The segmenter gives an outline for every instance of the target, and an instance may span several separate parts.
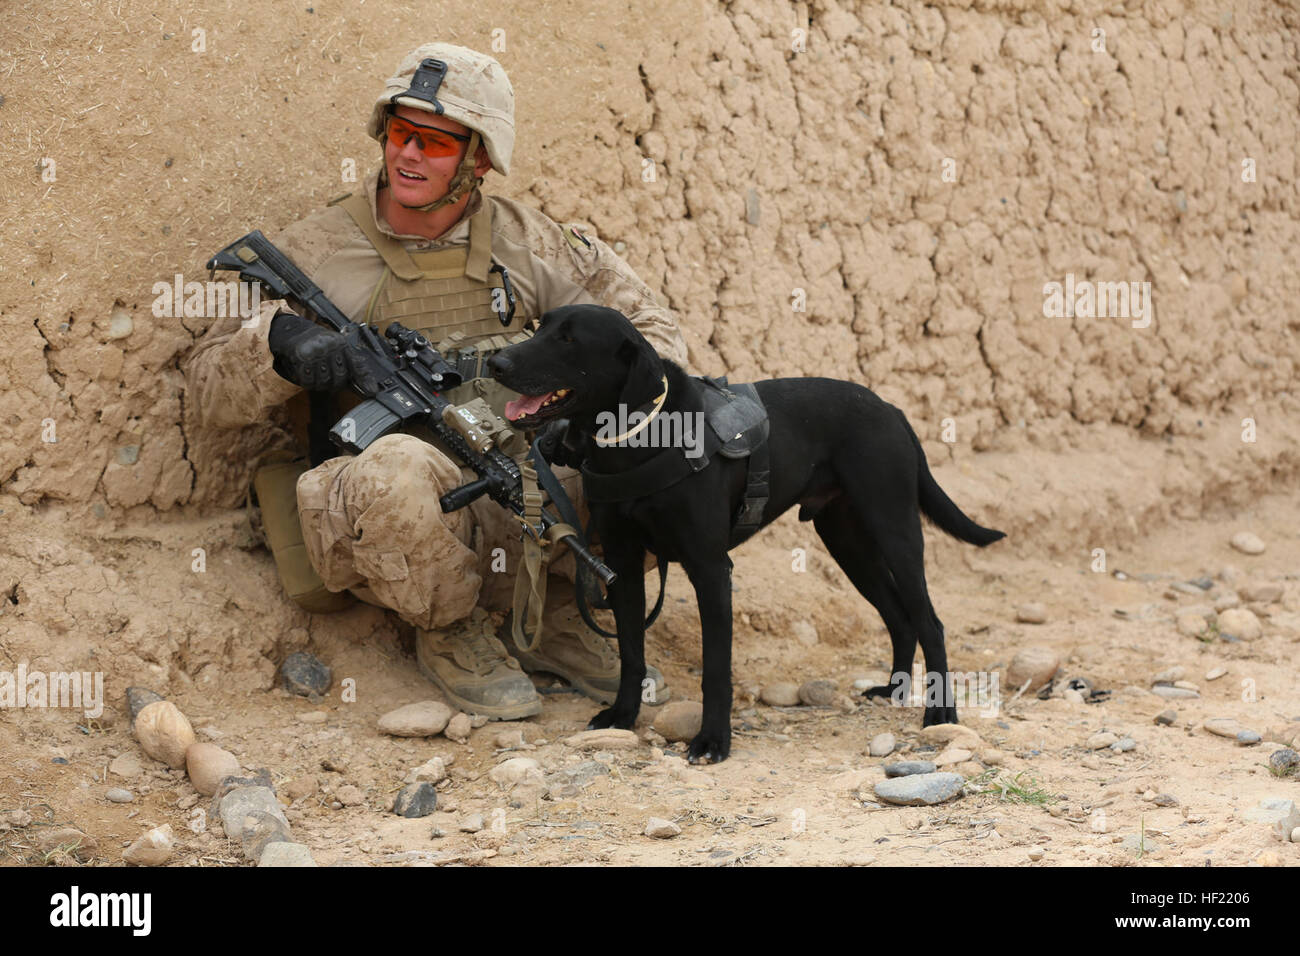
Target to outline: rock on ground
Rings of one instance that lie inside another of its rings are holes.
[[[957,773],[935,772],[890,778],[875,784],[874,791],[876,796],[887,803],[910,806],[926,806],[938,804],[954,798],[960,794],[964,785],[964,778]]]

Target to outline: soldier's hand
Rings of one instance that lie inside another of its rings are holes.
[[[280,313],[274,317],[268,335],[268,344],[275,358],[273,369],[284,379],[312,391],[336,391],[347,387],[354,382],[367,394],[373,393],[378,386],[373,364],[364,352],[349,344],[341,334],[321,327],[307,319],[292,313]]]

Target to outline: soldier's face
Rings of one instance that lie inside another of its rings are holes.
[[[421,148],[417,136],[411,136],[403,143],[389,137],[385,144],[385,160],[392,197],[403,206],[416,207],[430,203],[444,196],[461,160],[467,144],[459,142],[459,148],[451,155],[431,157]],[[397,116],[423,127],[431,127],[464,136],[471,134],[463,124],[449,118],[406,106],[398,106],[395,112]],[[475,173],[482,175],[490,165],[486,160],[485,150],[480,147]]]

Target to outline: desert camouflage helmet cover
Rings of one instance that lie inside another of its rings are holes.
[[[415,72],[423,60],[430,58],[446,63],[446,73],[436,91],[436,99],[443,107],[443,114],[480,134],[493,167],[500,174],[507,175],[514,141],[513,89],[503,67],[491,56],[448,43],[430,43],[422,45],[405,56],[374,105],[367,132],[375,140],[383,142],[385,114],[392,105],[405,105],[433,113],[437,110],[427,100],[400,95],[410,89]]]

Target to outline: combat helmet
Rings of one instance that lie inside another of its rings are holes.
[[[387,112],[398,106],[406,106],[445,116],[462,124],[472,132],[463,160],[444,197],[418,209],[429,211],[454,202],[483,181],[473,173],[477,148],[482,141],[493,168],[504,176],[508,174],[514,139],[514,96],[511,84],[502,66],[491,56],[449,43],[427,43],[405,55],[374,105],[367,129],[369,136],[384,145]]]

